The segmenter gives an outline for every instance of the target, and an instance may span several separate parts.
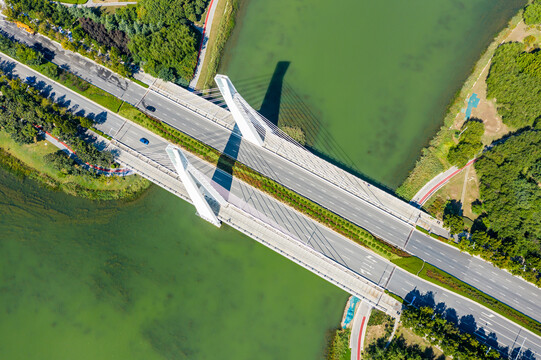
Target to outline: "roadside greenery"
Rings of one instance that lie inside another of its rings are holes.
[[[450,148],[447,157],[449,163],[460,168],[466,165],[468,161],[474,157],[482,149],[483,145],[481,139],[484,133],[485,129],[482,121],[473,119],[464,123],[458,138],[458,143]]]
[[[220,0],[225,1],[225,5],[219,25],[218,31],[211,33],[210,46],[207,50],[197,87],[201,89],[207,89],[215,87],[214,80],[215,75],[217,74],[221,59],[227,42],[235,25],[235,20],[239,5],[237,0]],[[216,12],[215,16],[220,16]],[[217,7],[217,12],[220,11]]]
[[[415,256],[410,257],[392,260],[392,262],[411,273],[416,275],[426,280],[481,304],[512,321],[522,325],[529,330],[541,336],[541,323],[527,316],[494,298],[453,276]]]
[[[534,0],[531,4],[526,7],[523,16],[525,24],[530,25],[532,25],[541,24],[541,0]]]
[[[349,342],[351,334],[351,329],[337,329],[334,333],[333,337],[331,338],[330,343],[328,347],[326,359],[329,360],[351,360],[351,350],[349,347]]]
[[[446,202],[443,212],[443,218],[444,226],[448,228],[451,234],[459,234],[464,231],[465,227],[465,223],[462,214],[461,204],[455,200],[450,200]]]
[[[412,345],[408,344],[403,336],[399,336],[394,338],[387,347],[387,338],[381,337],[369,345],[363,353],[363,359],[374,360],[434,360],[437,358],[433,354],[432,349],[423,349],[416,344]]]
[[[504,123],[514,128],[520,128],[533,125],[534,121],[541,116],[541,103],[539,94],[541,93],[541,52],[537,51],[531,52],[524,52],[524,44],[515,42],[502,44],[495,53],[487,80],[487,98],[496,99],[498,111]]]
[[[541,215],[541,130],[531,129],[512,136],[496,145],[484,154],[475,165],[480,183],[480,203],[483,213],[475,223],[471,239],[465,239],[460,243],[461,248],[473,254],[478,255],[500,267],[507,269],[515,275],[519,275],[541,287]]]
[[[45,160],[45,156],[56,149],[50,145],[45,146],[46,141],[30,144],[18,144],[4,131],[0,130],[0,167],[21,178],[26,178],[34,180],[47,189],[55,191],[61,191],[74,196],[84,197],[93,200],[130,200],[138,197],[150,186],[150,182],[140,176],[116,177],[97,176],[87,171],[83,172],[79,175],[71,174],[57,170],[54,165]]]
[[[34,49],[30,48],[23,44],[13,41],[0,33],[0,51],[36,70],[58,82],[70,89],[90,99],[112,111],[117,112],[123,101],[106,92],[73,74],[66,70],[60,68],[56,65],[45,60],[42,54]]]
[[[403,326],[410,329],[416,334],[426,339],[429,343],[442,349],[445,355],[450,356],[456,359],[500,359],[500,355],[498,351],[489,349],[486,345],[479,342],[474,335],[460,331],[459,327],[454,323],[447,320],[441,315],[435,312],[433,308],[429,307],[422,307],[417,309],[409,305],[402,313],[401,318]],[[389,357],[380,357],[383,354],[368,350],[369,354],[373,352],[379,356],[370,357],[373,359],[404,359],[404,357],[396,356],[404,353],[412,355],[406,359],[419,359],[423,358],[417,349],[403,346],[405,345],[398,337],[389,348]]]
[[[12,80],[3,75],[0,78],[0,89],[2,93],[0,100],[0,127],[10,135],[17,143],[24,144],[35,143],[38,139],[38,133],[37,126],[47,131],[71,146],[81,161],[104,167],[111,167],[113,160],[112,153],[99,150],[82,139],[82,133],[85,129],[82,124],[86,124],[88,120],[65,111],[56,104],[40,95],[38,91],[17,79]]]
[[[162,79],[186,85],[193,76],[197,62],[201,34],[194,28],[194,22],[198,21],[208,5],[208,0],[140,0],[137,5],[119,8],[112,14],[98,8],[78,7],[66,7],[48,0],[6,0],[8,7],[5,13],[8,17],[24,23],[33,29],[61,43],[64,48],[81,53],[125,76],[129,76],[139,65],[146,72]]]

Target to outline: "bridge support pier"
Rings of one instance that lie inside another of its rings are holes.
[[[180,148],[168,144],[166,151],[180,177],[183,184],[187,190],[188,194],[196,208],[198,216],[216,226],[221,227],[221,222],[217,217],[212,208],[209,200],[220,206],[226,205],[226,201],[210,184],[198,170],[194,168]]]
[[[262,147],[264,143],[264,139],[256,127],[262,132],[267,128],[257,112],[243,99],[227,76],[219,74],[215,76],[215,81],[228,107],[231,112],[236,123],[241,133],[243,138],[260,147]]]

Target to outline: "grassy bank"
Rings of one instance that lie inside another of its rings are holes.
[[[522,325],[529,330],[541,336],[541,323],[523,314],[507,305],[453,276],[430,264],[416,257],[412,256],[411,257],[394,260],[392,262],[411,273],[416,275],[426,280],[481,304],[512,321]]]
[[[453,138],[455,131],[456,125],[462,122],[461,111],[468,96],[472,88],[479,78],[484,69],[489,64],[496,49],[508,36],[522,19],[522,10],[511,19],[507,27],[498,34],[493,41],[484,52],[473,68],[471,73],[465,82],[462,88],[458,91],[450,102],[448,109],[441,128],[426,148],[422,150],[421,155],[414,168],[401,186],[397,189],[396,193],[404,199],[409,200],[430,180],[437,175],[451,166],[447,159],[447,155],[451,146],[454,144]]]
[[[199,89],[206,89],[214,87],[214,78],[219,68],[221,58],[227,42],[235,25],[235,19],[238,8],[238,4],[239,0],[214,0],[219,2],[216,9],[212,25],[211,33],[209,39],[206,55],[201,68],[201,73],[196,88]]]
[[[329,360],[351,360],[351,349],[349,348],[349,344],[351,333],[351,329],[345,329],[337,328],[334,332],[329,342],[327,350],[326,359]]]
[[[44,156],[59,150],[47,141],[41,141],[33,144],[25,145],[16,144],[5,131],[0,131],[0,163],[3,168],[19,176],[34,179],[47,188],[53,190],[62,191],[75,196],[79,196],[95,200],[107,200],[134,199],[150,186],[150,182],[143,178],[136,175],[127,177],[102,177],[96,178],[91,176],[67,175],[57,170],[49,163],[44,160]]]

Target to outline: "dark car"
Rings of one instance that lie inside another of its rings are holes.
[[[36,77],[26,77],[26,83],[30,84],[34,84],[36,80]]]
[[[148,105],[150,106],[146,106],[146,109],[151,112],[155,112],[156,110],[156,108],[152,106]]]
[[[149,140],[143,137],[143,138],[140,139],[140,143],[141,142],[146,145],[150,144],[149,143]]]

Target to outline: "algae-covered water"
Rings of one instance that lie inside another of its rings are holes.
[[[156,187],[134,203],[95,203],[44,190],[29,181],[22,182],[0,171],[0,360],[119,359],[318,359],[322,354],[327,330],[338,325],[347,294],[337,288],[230,228],[216,229],[196,217],[192,206]]]
[[[441,125],[446,107],[469,73],[471,68],[499,30],[503,29],[510,18],[525,4],[526,0],[353,0],[331,1],[297,0],[247,0],[241,2],[240,20],[227,47],[221,71],[231,77],[237,88],[251,104],[274,121],[277,113],[276,104],[281,102],[280,119],[286,125],[302,127],[310,144],[316,150],[391,188],[398,186],[404,179],[430,138]],[[272,75],[275,74],[268,101],[263,101]]]

